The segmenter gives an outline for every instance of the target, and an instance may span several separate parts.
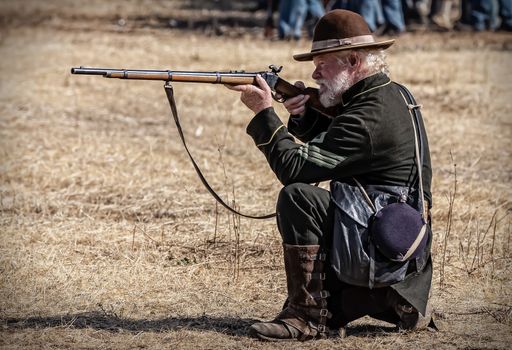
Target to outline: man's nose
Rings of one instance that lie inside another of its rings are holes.
[[[315,68],[315,69],[312,74],[312,78],[315,80],[320,79],[321,77],[321,76],[320,72],[318,68]]]

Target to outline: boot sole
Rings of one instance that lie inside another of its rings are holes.
[[[249,335],[255,338],[266,341],[271,342],[283,342],[298,341],[298,339],[296,338],[273,338],[263,335],[252,329],[249,329]]]

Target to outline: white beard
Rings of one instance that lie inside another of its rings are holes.
[[[320,79],[315,82],[322,88],[322,85],[325,86],[325,90],[319,94],[319,99],[321,104],[326,108],[334,106],[342,102],[342,94],[349,89],[352,84],[351,74],[345,70],[342,71],[336,76],[331,79]]]

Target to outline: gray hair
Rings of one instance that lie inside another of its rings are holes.
[[[351,52],[359,57],[363,63],[361,71],[362,78],[373,75],[377,73],[382,73],[389,77],[389,67],[386,61],[386,55],[384,50],[366,50],[352,50]],[[346,52],[341,52],[335,56],[337,60],[341,65],[348,63],[348,56]]]
[[[386,61],[386,55],[383,49],[379,50],[367,50],[361,51],[361,53],[365,55],[365,63],[369,76],[377,73],[382,73],[389,77],[390,72],[389,71],[389,67]]]

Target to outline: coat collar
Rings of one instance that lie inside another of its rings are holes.
[[[378,73],[371,76],[365,78],[359,81],[350,87],[347,91],[343,93],[342,98],[342,106],[344,107],[350,103],[351,103],[354,98],[361,95],[379,88],[387,85],[391,83],[391,81],[389,77],[382,73]]]

